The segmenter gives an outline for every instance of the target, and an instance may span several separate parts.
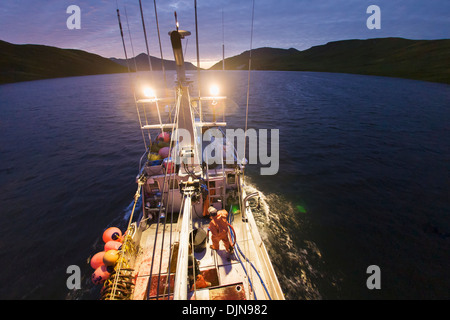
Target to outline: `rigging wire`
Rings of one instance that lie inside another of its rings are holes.
[[[222,68],[224,72],[225,70],[225,40],[224,23],[224,15],[223,6],[222,9],[222,57],[223,55],[222,64]]]
[[[139,2],[141,17],[143,30],[145,41],[147,53],[149,65],[149,68],[151,72],[152,81],[153,79],[153,72],[149,51],[147,36],[145,25],[143,12],[141,0],[139,0]]]
[[[255,0],[253,0],[252,7],[252,12],[251,33],[250,41],[249,62],[248,76],[247,97],[246,107],[245,128],[245,132],[247,132],[248,122],[248,116],[249,102],[250,82],[251,67],[252,57],[252,49],[253,35],[254,15]],[[246,143],[247,139],[244,139],[244,158],[245,160],[246,150]],[[245,182],[245,177],[244,170],[243,171],[243,179]]]
[[[161,42],[160,32],[158,18],[156,2],[156,0],[154,0],[155,21],[156,23],[158,37],[160,50],[161,60],[161,67],[163,74],[164,84],[164,88],[167,88],[166,76],[164,63],[162,47]]]
[[[167,195],[165,203],[167,204],[165,207],[165,214],[163,227],[163,231],[161,247],[160,256],[160,262],[158,274],[157,293],[157,300],[159,296],[159,291],[161,275],[162,261],[166,228],[168,212],[169,204],[172,208],[172,215],[171,219],[173,219],[173,210],[174,200],[173,202],[174,194],[174,182],[177,181],[174,174],[175,169],[171,166],[169,178],[168,183],[168,188]],[[172,142],[169,145],[169,156],[172,152]],[[172,137],[174,133],[177,129],[173,126],[171,137]],[[170,195],[170,192],[172,192],[172,203],[170,203],[169,199]],[[171,237],[169,243],[170,249],[172,246]],[[169,171],[166,167],[166,176]],[[173,224],[173,220],[171,220],[171,225]],[[164,199],[162,199],[162,200],[164,204]],[[168,277],[167,280],[171,280]],[[177,116],[177,122],[178,118]],[[170,254],[169,257],[170,260]],[[177,125],[178,126],[178,121]]]
[[[133,41],[132,42],[131,32],[128,19],[127,10],[125,5],[124,4],[125,15],[128,32],[130,42],[132,53],[135,69],[136,73],[138,71],[137,68],[136,58],[134,50]],[[128,64],[128,61],[127,62]]]
[[[130,42],[134,64],[135,70],[135,77],[137,77],[137,71],[138,71],[135,53],[134,51],[133,40],[132,42],[131,32],[129,24],[127,10],[125,5],[124,4],[125,15],[128,32]],[[148,124],[148,119],[147,114],[145,108],[145,106],[143,106],[144,115],[146,122],[147,126]],[[147,133],[150,145],[151,145],[151,137],[150,130],[147,130]],[[136,99],[135,88],[133,87],[135,102],[137,108],[138,108],[137,105]],[[143,131],[143,129],[140,130]]]
[[[249,106],[250,84],[251,67],[252,59],[253,35],[254,18],[254,14],[255,0],[252,0],[252,14],[251,29],[250,42],[249,59],[247,87],[246,115],[245,116],[245,132],[247,132],[248,126],[248,116]],[[245,137],[244,142],[244,157],[242,160],[242,184],[245,184],[245,180],[246,150],[247,140]],[[245,204],[242,199],[242,193],[243,191],[241,187],[240,201],[241,199],[241,209],[244,214],[246,209]],[[253,290],[255,298],[256,300],[256,294]],[[250,287],[251,286],[250,277],[249,278]],[[243,234],[248,235],[245,231]],[[245,241],[245,245],[247,245],[247,241]],[[244,228],[243,223],[241,228]],[[246,264],[248,262],[246,259]],[[248,263],[247,265],[248,268]]]
[[[156,246],[158,235],[158,231],[160,223],[160,219],[162,211],[162,207],[160,205],[157,224],[155,234],[152,257],[155,257]],[[154,262],[153,258],[151,265],[149,276],[149,280],[147,288],[146,296],[148,300],[150,296],[150,290],[152,281],[152,277]],[[161,197],[161,205],[164,203],[164,197],[168,172],[166,167]],[[181,102],[180,95],[177,100],[176,111],[175,115],[176,119],[176,125],[178,128],[178,120],[179,106]],[[161,262],[160,264],[160,268],[158,276],[157,293],[157,300],[159,296],[159,288],[161,272]],[[166,210],[164,226],[164,235],[165,231],[165,226],[168,208],[169,204],[167,200],[167,204],[165,210]],[[169,175],[169,180],[167,185],[170,190],[170,181],[172,174]],[[169,155],[171,154],[172,148],[172,144],[169,144]],[[172,137],[173,137],[175,126],[172,129]],[[162,256],[163,247],[161,245],[161,258]],[[169,192],[167,192],[167,199],[169,196]],[[172,169],[170,170],[174,170],[174,169],[172,164]],[[173,208],[173,202],[172,205]]]
[[[201,94],[201,83],[200,64],[199,51],[198,34],[198,30],[197,9],[197,0],[194,1],[195,20],[196,40],[196,44],[197,72],[198,84],[197,82],[198,90],[198,95],[199,99],[198,103],[199,109],[199,117],[201,123],[203,120],[202,112],[201,99],[200,100]]]
[[[153,71],[149,49],[147,36],[144,18],[141,0],[139,0],[140,11],[142,23],[143,30],[146,47],[147,55],[149,64],[150,76],[152,83],[154,83],[153,72]],[[159,118],[161,124],[161,122],[159,107],[158,102],[157,100],[155,101]],[[163,133],[163,129],[161,125],[161,133]],[[144,110],[145,112],[145,108],[144,106]]]
[[[138,186],[134,199],[135,199],[131,213],[128,224],[126,231],[130,230],[131,223],[133,218],[137,202],[141,196],[141,190],[144,183],[140,179],[138,182]],[[114,299],[116,292],[118,284],[118,281],[120,277],[120,272],[122,268],[124,262],[123,260],[125,259],[120,259],[120,261],[118,265],[118,270],[116,270],[115,278],[113,283],[113,287],[112,291],[111,296]],[[129,241],[130,237],[126,236],[124,242],[122,246],[126,248]]]
[[[173,228],[174,198],[174,191],[172,191],[172,197],[171,216],[171,220],[169,238],[169,258],[168,271],[168,275],[166,279],[167,297],[168,301],[170,298],[170,278],[172,247],[172,236]],[[179,108],[179,104],[175,105],[174,126],[172,132],[172,138],[175,131],[179,130],[178,129],[178,120]],[[179,152],[175,152],[175,156],[174,163],[178,163]],[[173,145],[170,145],[169,154],[171,154],[172,149]],[[184,199],[182,199],[181,205],[180,209],[184,204]],[[178,218],[177,225],[179,220]]]
[[[122,26],[120,16],[120,12],[119,10],[117,0],[116,3],[117,7],[116,9],[119,27],[123,46],[124,53],[126,61],[128,72],[131,81],[131,73],[125,44]],[[145,148],[146,151],[147,149],[147,144],[146,142],[144,133],[142,129],[142,121],[140,115],[139,109],[136,100],[136,95],[134,85],[133,87],[133,93],[136,109],[141,130],[141,132]]]

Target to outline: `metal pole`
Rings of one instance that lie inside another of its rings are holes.
[[[177,262],[177,266],[175,278],[174,300],[187,300],[187,291],[188,267],[189,245],[189,227],[191,219],[191,195],[186,195],[184,200],[183,215],[182,225],[181,228]]]

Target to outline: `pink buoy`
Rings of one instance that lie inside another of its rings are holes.
[[[160,141],[169,142],[170,140],[170,134],[167,132],[162,132],[164,133],[160,133],[157,137],[157,140]]]
[[[111,273],[110,273],[105,265],[102,265],[95,270],[91,277],[92,282],[96,285],[101,284],[106,280],[108,279]]]
[[[163,159],[167,158],[169,155],[169,151],[170,151],[169,147],[164,147],[160,149],[158,153]]]
[[[122,237],[122,233],[120,229],[115,227],[111,227],[107,229],[106,229],[103,234],[103,240],[106,244],[109,241],[121,241]]]
[[[96,269],[102,265],[104,265],[103,259],[105,252],[106,251],[102,251],[97,253],[91,258],[90,264],[91,266],[94,270]]]
[[[118,241],[109,241],[105,244],[104,249],[105,253],[106,252],[110,250],[119,250],[122,245],[122,243]]]

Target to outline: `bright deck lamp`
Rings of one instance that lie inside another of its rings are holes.
[[[148,98],[154,98],[156,97],[155,93],[153,89],[149,87],[145,87],[143,90],[143,94]]]
[[[219,87],[216,85],[211,85],[210,88],[210,94],[213,96],[217,96],[219,93]]]

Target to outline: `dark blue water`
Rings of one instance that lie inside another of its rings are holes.
[[[450,299],[450,219],[449,215],[450,117],[450,86],[410,80],[352,75],[304,72],[252,72],[248,128],[280,129],[280,170],[276,176],[261,176],[257,165],[248,167],[249,184],[263,192],[263,201],[257,220],[287,299]],[[108,226],[125,227],[136,187],[134,179],[138,169],[138,160],[144,150],[128,75],[100,75],[0,85],[0,223],[2,234],[0,241],[0,299],[97,299],[98,290],[90,282],[91,269],[87,262],[88,258],[101,249],[101,233]],[[231,128],[244,128],[247,79],[247,72],[226,72],[226,94],[237,103],[229,106],[227,120]],[[68,265],[78,265],[82,271],[82,289],[74,291],[67,290]],[[369,290],[366,285],[368,265],[379,265],[381,272],[381,290]]]

